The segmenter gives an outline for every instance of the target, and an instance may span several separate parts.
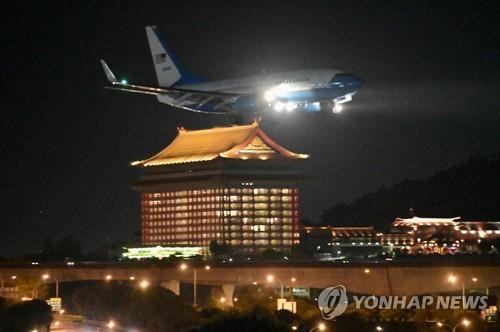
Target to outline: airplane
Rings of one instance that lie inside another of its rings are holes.
[[[159,33],[156,26],[146,26],[146,32],[159,86],[148,86],[131,84],[125,80],[118,80],[105,61],[100,61],[106,76],[111,85],[105,88],[129,92],[155,95],[160,102],[176,108],[184,109],[189,111],[213,114],[228,114],[238,116],[243,116],[269,110],[276,112],[285,112],[300,111],[310,113],[315,113],[326,110],[341,113],[344,103],[351,101],[353,96],[360,90],[363,84],[363,80],[353,74],[333,69],[321,69],[299,70],[280,73],[266,74],[241,78],[210,81],[191,73],[178,59],[163,37]]]

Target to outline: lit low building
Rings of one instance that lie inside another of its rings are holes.
[[[322,226],[305,226],[303,234],[303,240],[309,248],[309,251],[313,252],[316,257],[324,259],[355,258],[366,258],[370,256],[375,255],[381,250],[380,234],[376,232],[372,226],[366,227],[344,227]]]
[[[357,258],[368,258],[377,255],[381,249],[381,244],[380,235],[375,231],[374,227],[370,226],[368,227],[331,227],[332,240],[331,245],[333,249],[332,253],[334,257]]]
[[[482,241],[491,241],[500,238],[500,222],[490,221],[467,221],[463,220],[459,217],[451,218],[424,218],[414,217],[405,219],[401,218],[396,218],[392,225],[392,233],[408,234],[412,238],[410,243],[405,243],[404,247],[411,253],[454,253],[460,251],[472,252],[478,250]]]
[[[187,258],[195,256],[199,256],[203,255],[203,247],[175,247],[171,246],[167,247],[157,246],[146,246],[142,247],[124,247],[123,257],[129,259],[143,259],[154,258],[159,259],[175,257],[178,258]]]
[[[168,146],[152,157],[131,163],[148,173],[130,185],[141,193],[141,228],[142,246],[183,247],[202,247],[206,251],[211,241],[228,244],[236,251],[252,252],[269,248],[286,251],[299,242],[299,191],[297,184],[304,178],[295,168],[296,163],[308,157],[285,149],[271,139],[262,131],[257,123],[247,125],[199,130],[178,129],[178,135]]]
[[[463,221],[460,217],[452,218],[427,218],[414,217],[410,218],[397,218],[393,221],[390,232],[376,232],[373,227],[353,227],[311,226],[304,227],[304,238],[313,252],[330,253],[332,258],[338,257],[365,258],[378,252],[398,252],[410,254],[444,254],[460,252],[474,252],[479,250],[482,244],[489,244],[494,240],[500,239],[500,222],[486,221]]]
[[[369,226],[370,227],[331,227],[332,239],[332,244],[339,246],[345,247],[354,246],[380,246],[380,239],[373,227]]]

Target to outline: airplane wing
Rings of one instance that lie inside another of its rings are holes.
[[[146,86],[142,85],[130,84],[125,81],[118,81],[116,77],[104,60],[101,59],[100,61],[107,78],[112,85],[104,88],[115,90],[152,95],[161,96],[165,96],[168,101],[167,104],[171,106],[198,112],[214,114],[226,114],[231,111],[226,106],[235,100],[240,94],[184,89]],[[199,110],[204,105],[208,103],[208,102],[215,103],[222,112],[204,112]]]

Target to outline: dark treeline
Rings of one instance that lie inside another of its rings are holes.
[[[84,251],[79,237],[72,234],[57,240],[54,240],[48,236],[43,239],[40,249],[36,252],[28,253],[19,256],[5,257],[0,256],[0,261],[34,261],[43,262],[78,261],[110,261],[117,260],[121,253],[121,249],[125,243],[119,241],[115,242],[108,241],[97,246],[92,250]]]
[[[354,225],[365,226],[374,225],[380,228],[387,228],[395,217],[409,217],[413,214],[422,217],[454,217],[459,216],[466,220],[498,220],[500,216],[500,151],[495,157],[487,158],[477,155],[460,165],[439,172],[428,178],[416,180],[404,180],[387,189],[383,186],[375,192],[366,194],[348,204],[344,203],[337,204],[321,213],[321,219],[324,224],[337,225]]]

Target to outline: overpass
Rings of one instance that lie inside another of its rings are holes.
[[[459,262],[447,263],[439,262],[412,262],[398,263],[394,262],[374,263],[253,263],[249,264],[235,263],[221,263],[185,262],[184,270],[180,268],[182,262],[134,263],[75,263],[71,266],[64,263],[14,264],[0,264],[0,279],[4,281],[15,279],[37,279],[46,274],[50,276],[45,282],[65,282],[89,280],[146,280],[159,283],[179,295],[180,283],[192,283],[195,277],[198,284],[221,287],[227,299],[232,299],[235,287],[240,285],[263,284],[278,287],[280,282],[285,286],[323,288],[342,284],[351,292],[378,295],[412,295],[461,291],[463,285],[467,289],[483,290],[500,286],[500,264],[496,262]],[[267,281],[268,274],[274,277],[274,285]],[[450,275],[456,276],[456,282],[452,283],[448,279]]]

